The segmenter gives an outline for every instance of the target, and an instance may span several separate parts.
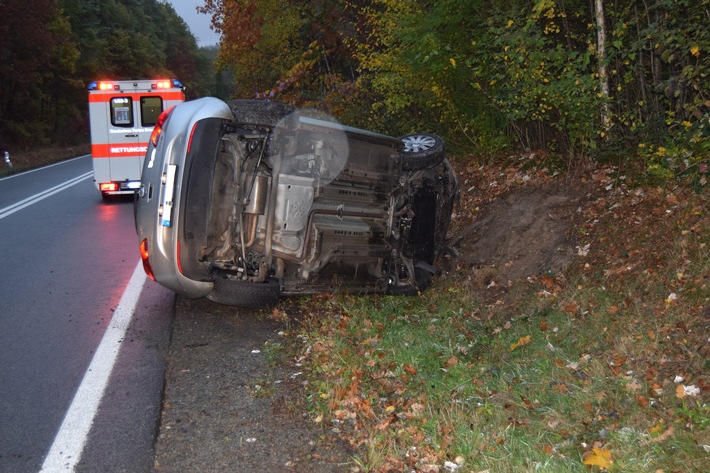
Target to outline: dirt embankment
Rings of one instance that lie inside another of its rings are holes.
[[[561,274],[574,259],[574,242],[569,234],[574,213],[581,200],[571,188],[564,189],[548,187],[523,189],[502,197],[491,204],[485,209],[482,217],[461,230],[452,240],[459,253],[457,264],[477,269],[477,281],[486,287],[505,286],[516,280],[545,273]]]

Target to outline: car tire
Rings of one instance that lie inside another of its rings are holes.
[[[235,306],[252,309],[261,309],[274,307],[278,303],[280,296],[280,283],[278,279],[270,278],[260,283],[232,280],[225,278],[219,278],[214,281],[214,286],[212,291],[206,298],[221,304]]]
[[[405,146],[400,153],[402,160],[402,166],[404,171],[415,171],[429,169],[435,167],[443,161],[446,155],[445,146],[443,139],[433,134],[418,133],[407,135],[401,138]]]
[[[240,99],[227,102],[232,112],[233,117],[236,122],[250,125],[271,127],[284,120],[285,117],[292,116],[297,122],[297,108],[291,105],[279,102],[275,102],[259,100],[248,100]],[[292,121],[288,120],[289,124]]]

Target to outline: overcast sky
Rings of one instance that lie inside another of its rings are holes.
[[[188,26],[193,35],[196,37],[198,46],[206,46],[215,45],[219,42],[219,37],[215,32],[210,29],[210,24],[211,20],[210,15],[198,14],[195,7],[204,5],[204,2],[200,0],[167,0],[173,7],[177,14],[181,16]]]

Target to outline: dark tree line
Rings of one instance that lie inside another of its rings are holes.
[[[63,143],[86,138],[87,85],[96,79],[127,79],[163,77],[180,79],[187,88],[188,97],[216,94],[214,63],[217,49],[198,48],[195,39],[184,22],[170,5],[156,0],[0,0],[0,138],[0,142],[8,146],[26,146],[49,143]]]

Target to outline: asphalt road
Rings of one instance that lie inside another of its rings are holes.
[[[159,419],[165,360],[175,297],[173,293],[145,279],[140,268],[131,199],[103,202],[91,179],[91,158],[87,156],[0,180],[0,472],[68,471],[151,472],[154,441]],[[134,300],[127,302],[122,299],[130,282]]]

